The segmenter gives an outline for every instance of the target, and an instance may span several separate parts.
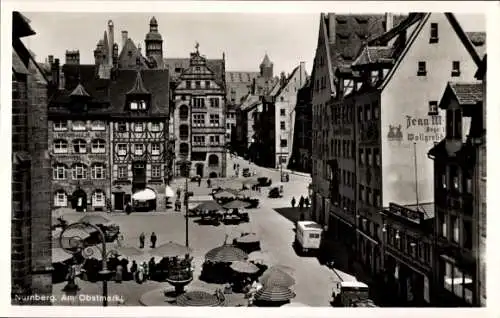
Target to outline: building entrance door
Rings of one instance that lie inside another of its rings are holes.
[[[82,189],[78,189],[73,193],[72,198],[72,208],[79,212],[86,211],[87,205],[87,197],[86,193]]]
[[[196,174],[202,178],[203,178],[203,164],[197,164],[196,167]]]
[[[124,200],[124,192],[117,192],[119,193],[114,193],[114,206],[115,210],[124,210],[125,203]]]

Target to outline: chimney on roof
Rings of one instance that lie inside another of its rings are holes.
[[[326,26],[328,29],[328,39],[329,43],[334,44],[336,40],[336,24],[335,13],[328,13],[327,25]]]
[[[48,62],[51,67],[54,62],[54,57],[53,55],[49,55],[48,58]]]
[[[394,26],[394,17],[392,13],[385,13],[385,32],[387,32],[391,30]]]
[[[60,63],[58,58],[57,57],[52,65],[51,63],[51,75],[52,73],[51,79],[54,86],[55,87],[59,87],[60,81],[59,83],[60,75]]]
[[[299,87],[301,87],[305,84],[306,80],[306,73],[305,66],[306,62],[305,61],[301,61],[300,63],[299,74]]]
[[[114,38],[114,24],[112,20],[109,20],[108,23],[108,30],[109,42],[104,44],[107,45],[108,45],[109,49],[108,54],[109,54],[108,59],[108,64],[112,66],[113,64],[113,59],[114,43],[115,45]]]
[[[121,32],[122,36],[122,51],[125,46],[126,41],[127,43],[128,37],[128,31],[123,31]]]

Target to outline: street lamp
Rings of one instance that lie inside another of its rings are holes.
[[[77,222],[67,226],[60,234],[59,239],[60,246],[69,253],[75,255],[82,252],[84,245],[83,238],[77,235],[70,237],[67,241],[65,238],[64,233],[71,229],[77,229],[82,230],[82,228],[91,228],[99,233],[101,243],[102,269],[99,273],[102,279],[103,289],[102,293],[103,299],[102,304],[105,308],[108,304],[108,287],[107,282],[112,273],[107,267],[107,259],[108,255],[106,251],[106,241],[104,232],[97,226],[86,222]],[[68,293],[76,293],[80,288],[74,283],[74,272],[71,272],[68,283],[63,290]]]

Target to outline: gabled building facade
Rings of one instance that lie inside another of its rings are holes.
[[[411,207],[431,220],[434,216],[434,176],[432,162],[428,160],[426,154],[433,145],[444,137],[445,131],[444,113],[437,107],[441,91],[449,80],[464,80],[471,79],[479,62],[479,57],[470,41],[452,14],[436,13],[429,14],[412,13],[396,27],[368,42],[344,72],[337,84],[336,118],[347,118],[353,130],[351,138],[353,145],[342,143],[333,145],[337,152],[351,158],[348,162],[336,160],[331,163],[331,191],[335,206],[334,213],[349,218],[346,222],[355,234],[355,255],[371,275],[378,275],[386,266],[387,257],[383,252],[383,224],[380,211],[394,204],[407,208]],[[335,185],[340,183],[352,189],[352,197]],[[354,167],[354,176],[349,170],[345,167]],[[342,119],[333,121],[341,124]]]
[[[289,169],[295,170],[307,173],[311,173],[312,166],[311,165],[312,139],[312,115],[311,92],[311,82],[309,78],[305,85],[297,91],[297,103],[295,107],[294,141],[293,143],[292,156],[288,166]]]
[[[173,114],[173,130],[176,137],[175,146],[176,161],[175,166],[175,176],[184,176],[188,170],[191,175],[214,178],[226,176],[226,108],[225,104],[226,98],[226,92],[224,80],[213,70],[205,57],[200,54],[197,47],[196,52],[192,53],[189,63],[189,67],[184,68],[175,84],[173,95],[175,102],[175,110]]]

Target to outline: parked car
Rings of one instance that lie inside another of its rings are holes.
[[[270,189],[268,196],[270,198],[278,198],[282,197],[280,190],[280,188],[278,187],[274,187]]]
[[[270,186],[272,185],[272,179],[271,179],[267,177],[261,177],[257,178],[257,180],[260,186],[265,186],[263,187]]]
[[[248,168],[244,168],[242,171],[243,178],[244,177],[249,177],[251,176],[250,171],[250,169]]]

